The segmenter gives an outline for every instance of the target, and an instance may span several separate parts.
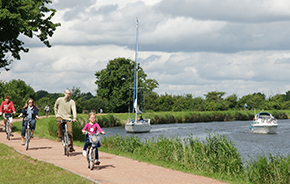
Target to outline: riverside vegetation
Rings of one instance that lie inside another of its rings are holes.
[[[206,176],[231,183],[290,183],[290,156],[275,155],[258,155],[257,159],[253,159],[246,162],[242,159],[233,142],[223,135],[215,134],[209,134],[204,142],[190,135],[186,138],[181,140],[177,137],[166,138],[164,137],[153,138],[142,142],[136,137],[122,137],[117,135],[110,137],[103,137],[101,151],[129,157],[138,160],[182,171]],[[209,112],[209,117],[205,118],[207,112],[201,113],[194,112],[174,113],[146,113],[146,117],[159,117],[154,119],[163,120],[155,122],[161,123],[170,119],[175,119],[183,120],[180,122],[185,122],[192,118],[192,116],[209,121],[216,118],[222,121],[221,117],[238,120],[238,118],[250,118],[254,112],[244,111],[238,112]],[[38,120],[35,135],[39,137],[43,137],[56,140],[56,133],[57,129],[54,117]],[[108,115],[97,116],[97,120],[101,127],[110,127],[122,125],[128,114],[110,114]],[[88,120],[87,115],[79,115],[77,122],[73,123],[74,141],[75,145],[83,146],[84,142],[84,137],[80,131]],[[281,118],[287,118],[290,111],[276,111],[271,113]],[[21,126],[20,122],[15,122],[15,127],[16,131],[21,131]],[[236,118],[232,115],[238,115]]]

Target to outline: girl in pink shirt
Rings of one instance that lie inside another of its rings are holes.
[[[101,134],[105,134],[105,133],[101,128],[98,123],[95,123],[96,118],[96,114],[92,112],[93,113],[89,113],[89,118],[90,122],[86,124],[82,131],[84,134],[87,130],[90,134],[96,134],[98,130]],[[87,136],[86,139],[83,150],[83,156],[87,156],[87,147],[88,147],[90,143],[89,136]],[[98,155],[98,145],[96,142],[95,146],[96,148],[96,153],[95,158],[96,158],[95,162],[98,166],[100,163]]]

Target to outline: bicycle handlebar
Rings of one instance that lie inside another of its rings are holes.
[[[82,134],[86,135],[90,135],[93,134],[87,131],[86,132]],[[98,133],[95,133],[95,135],[106,135],[104,134],[106,133],[102,134],[100,132],[96,132]]]
[[[13,117],[13,113],[5,113],[4,117],[5,115],[5,118],[8,118]]]
[[[62,119],[64,120],[55,120],[58,122],[64,123],[68,122],[72,122],[72,120],[68,120]]]

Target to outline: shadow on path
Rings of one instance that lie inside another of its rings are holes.
[[[115,166],[113,165],[104,165],[100,166],[95,166],[95,169],[96,167],[99,171],[100,170],[108,168],[115,168]]]
[[[70,151],[69,156],[73,156],[82,155],[82,152],[71,152]]]
[[[10,138],[10,140],[21,140],[21,138]]]
[[[29,148],[29,150],[37,150],[48,149],[52,149],[52,147],[32,147],[34,148]]]

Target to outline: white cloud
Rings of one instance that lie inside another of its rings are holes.
[[[222,1],[208,0],[200,1],[168,0],[164,1],[160,0],[141,1],[137,0],[111,1],[97,0],[81,1],[55,0],[52,6],[58,11],[53,20],[62,24],[56,31],[53,37],[49,39],[53,47],[48,49],[37,38],[29,39],[21,36],[30,52],[22,55],[21,61],[15,61],[11,66],[11,71],[7,72],[1,69],[0,80],[23,79],[37,91],[42,89],[51,92],[63,92],[65,88],[80,87],[82,91],[94,93],[96,86],[94,73],[105,68],[109,60],[119,57],[124,57],[134,60],[135,34],[136,16],[139,20],[139,51],[138,56],[140,64],[149,78],[156,79],[160,85],[156,92],[161,93],[183,94],[191,93],[195,96],[202,96],[209,91],[223,91],[230,95],[234,93],[240,96],[260,91],[270,95],[280,93],[284,93],[289,90],[288,80],[289,76],[290,46],[290,2],[283,0],[269,0],[247,1],[228,0]]]

